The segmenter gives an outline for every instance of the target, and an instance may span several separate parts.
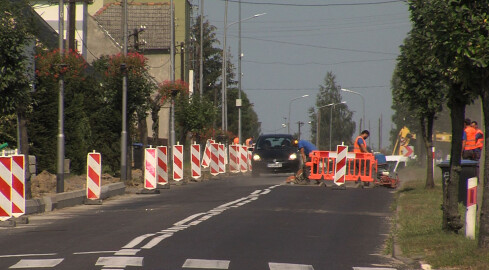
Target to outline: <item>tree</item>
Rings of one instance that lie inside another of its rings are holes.
[[[27,61],[25,52],[29,42],[33,40],[35,29],[34,24],[28,16],[24,16],[27,10],[31,10],[27,2],[23,0],[18,1],[0,0],[0,116],[12,119],[12,115],[16,115],[16,120],[12,126],[17,126],[20,147],[19,152],[29,157],[29,148],[27,126],[27,115],[31,107],[30,92],[32,88],[30,86],[31,80],[27,75]],[[27,181],[26,188],[26,197],[30,198],[30,172],[26,169],[25,176]],[[14,141],[11,135],[17,133],[16,131],[4,137],[0,133],[0,144],[5,137],[12,145]],[[29,161],[27,157],[24,164],[28,169]]]
[[[394,104],[405,104],[409,110],[417,119],[421,128],[420,133],[423,140],[426,151],[426,188],[434,188],[433,169],[433,154],[432,150],[433,144],[433,126],[436,114],[442,110],[442,106],[447,88],[444,82],[437,60],[430,52],[429,43],[423,30],[423,24],[418,25],[416,19],[414,23],[414,28],[408,35],[401,47],[401,53],[398,59],[396,75],[400,78],[398,87],[393,89],[393,94]]]
[[[352,144],[352,139],[355,129],[355,123],[352,119],[353,114],[348,108],[347,104],[337,104],[333,110],[329,107],[324,107],[319,110],[319,125],[320,139],[318,147],[320,149],[329,149],[329,140],[326,138],[331,138],[331,150],[335,150],[335,146],[344,142],[348,144]],[[316,97],[316,108],[311,107],[309,110],[309,116],[311,120],[311,127],[312,139],[315,144],[317,132],[316,127],[318,123],[316,117],[317,113],[317,109],[328,104],[341,103],[340,86],[336,84],[335,76],[332,72],[328,72],[325,76],[324,81],[324,85],[319,85],[319,92]],[[331,124],[333,134],[330,133],[330,126]],[[330,123],[330,118],[333,121]],[[332,110],[333,115],[330,114]]]
[[[71,50],[65,53],[62,61],[58,49],[51,51],[42,50],[36,57],[36,92],[32,94],[33,104],[33,109],[29,116],[30,124],[28,128],[31,135],[32,151],[37,157],[38,169],[56,172],[56,163],[52,161],[56,159],[57,153],[54,141],[57,135],[58,127],[58,116],[59,76],[63,76],[65,81],[64,95],[65,99],[65,133],[66,157],[71,160],[70,169],[75,173],[79,174],[86,171],[86,154],[91,143],[91,131],[88,118],[91,113],[86,107],[89,103],[95,103],[96,100],[87,98],[96,84],[91,80],[86,72],[87,64],[80,54]],[[66,66],[60,66],[62,62]]]

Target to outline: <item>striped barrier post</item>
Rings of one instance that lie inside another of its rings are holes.
[[[157,166],[156,170],[157,178],[157,184],[160,185],[164,185],[168,184],[168,165],[167,146],[159,146],[156,148],[157,154]]]
[[[12,215],[15,217],[19,217],[25,214],[25,206],[26,202],[25,197],[25,155],[12,155],[12,189],[11,193],[12,199]]]
[[[87,158],[87,182],[86,195],[88,200],[100,200],[101,196],[101,179],[102,165],[101,154],[94,151],[92,153],[88,153]]]
[[[477,214],[477,177],[467,179],[467,203],[465,223],[465,234],[467,238],[471,239],[475,239],[475,234]]]
[[[173,180],[178,182],[182,180],[183,180],[183,145],[178,144],[173,146]]]
[[[193,143],[195,144],[191,145],[191,172],[192,178],[197,179],[199,179],[201,176],[200,157],[200,146],[201,145]]]
[[[148,190],[152,190],[156,189],[157,184],[156,175],[156,149],[154,148],[147,148],[145,149],[144,172],[144,189]]]
[[[248,160],[247,155],[247,147],[245,146],[240,145],[239,147],[240,149],[240,168],[241,172],[246,172],[247,170],[247,166]]]
[[[211,147],[210,164],[210,171],[211,175],[216,176],[219,174],[219,169],[218,162],[219,164],[218,149],[218,144],[216,143],[211,143]]]
[[[218,144],[218,163],[219,173],[225,173],[225,157],[224,159],[225,153],[224,148],[224,144]]]
[[[202,167],[206,168],[210,166],[211,150],[211,141],[213,140],[207,140],[206,145],[204,150],[204,154],[202,160]]]
[[[12,172],[12,157],[1,156],[0,159],[0,221],[6,221],[12,217],[12,207],[11,194]]]
[[[251,163],[252,159],[252,151],[248,151],[247,154],[248,152],[248,170],[251,171],[252,171],[252,161]]]
[[[345,182],[346,166],[347,156],[348,146],[338,145],[337,148],[337,154],[335,166],[334,183],[338,186],[343,185]]]
[[[239,151],[239,146],[237,145],[230,145],[229,148],[229,169],[231,173],[238,173],[239,171],[239,154],[238,149]]]

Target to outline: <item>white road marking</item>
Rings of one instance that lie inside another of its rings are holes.
[[[353,267],[353,270],[396,270],[396,268],[390,268],[374,267]]]
[[[315,269],[311,266],[313,265],[294,264],[280,263],[269,263],[269,266],[270,270],[313,270]]]
[[[261,192],[261,190],[257,190],[251,193],[253,195],[257,194]]]
[[[243,197],[243,198],[238,199],[234,201],[221,205],[215,208],[223,208],[228,206],[239,202],[247,199],[247,197]]]
[[[99,266],[108,267],[124,268],[128,266],[132,266],[141,267],[143,264],[143,257],[128,257],[119,256],[115,257],[99,257],[95,265]]]
[[[141,249],[122,249],[114,253],[114,255],[121,256],[133,256],[137,254],[140,250]]]
[[[181,268],[207,269],[228,269],[229,267],[230,261],[226,260],[213,260],[193,259],[187,259]]]
[[[58,254],[56,253],[48,253],[44,254],[20,254],[4,255],[0,255],[0,258],[4,258],[17,257],[23,257],[40,256],[53,256]]]
[[[91,251],[89,252],[74,252],[73,255],[79,255],[94,254],[109,253],[113,253],[118,251]]]
[[[64,260],[62,259],[22,259],[16,264],[9,267],[9,269],[36,268],[45,268],[54,267],[56,266]]]
[[[149,234],[146,234],[138,237],[134,239],[129,243],[123,247],[121,248],[133,248],[137,245],[139,244],[147,238],[156,235],[153,233]]]
[[[186,218],[187,219],[184,219],[174,224],[175,226],[179,226],[184,224],[196,218],[197,217],[207,214],[205,213],[199,213],[195,214]]]
[[[169,234],[164,234],[154,238],[152,240],[142,247],[142,249],[150,249],[157,245],[159,243],[163,240],[167,238],[172,236],[174,234],[172,233],[167,233]]]

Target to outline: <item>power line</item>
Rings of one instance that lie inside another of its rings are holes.
[[[269,42],[283,44],[299,46],[302,46],[315,48],[326,49],[343,51],[354,52],[365,53],[369,53],[387,55],[392,55],[396,56],[399,54],[395,53],[392,53],[376,51],[365,50],[349,49],[333,47],[324,46],[307,44],[291,42],[283,41],[279,41],[266,39],[249,37],[241,37],[244,38],[254,40]]]
[[[386,58],[384,59],[380,59],[362,60],[344,61],[332,63],[322,63],[314,62],[294,63],[288,63],[279,61],[271,62],[266,62],[250,60],[241,60],[244,62],[267,65],[273,65],[278,64],[283,65],[298,66],[313,65],[328,66],[333,65],[344,64],[353,63],[374,62],[386,61],[397,60],[394,58]]]
[[[303,7],[322,7],[343,6],[355,6],[376,5],[394,3],[402,3],[405,1],[397,0],[391,0],[389,1],[370,2],[364,3],[343,3],[321,4],[301,4],[283,3],[261,2],[240,1],[242,4],[262,5],[281,6]],[[227,0],[230,2],[238,3],[239,1],[237,0]]]

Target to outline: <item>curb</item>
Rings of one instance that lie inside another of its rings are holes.
[[[66,192],[44,197],[43,198],[26,200],[26,208],[25,215],[38,213],[49,212],[58,209],[84,204],[86,197],[86,190],[80,190],[78,191]],[[125,190],[126,188],[124,182],[120,182],[101,186],[101,199],[106,199],[117,195],[121,195],[125,194]]]

